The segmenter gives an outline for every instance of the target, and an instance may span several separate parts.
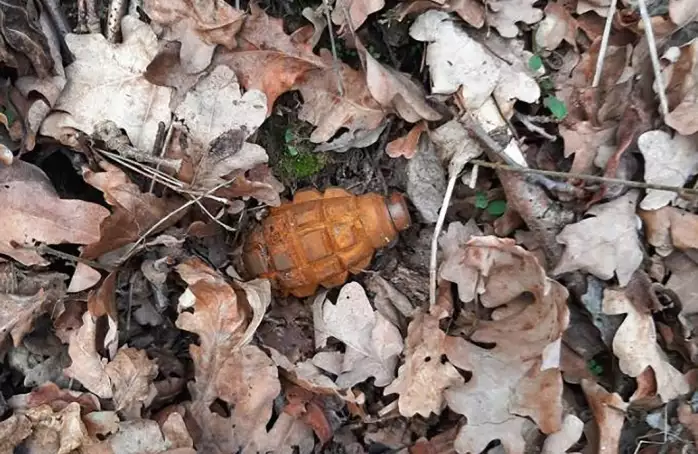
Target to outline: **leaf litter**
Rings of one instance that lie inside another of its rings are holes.
[[[107,34],[85,32],[101,12],[80,1],[78,22],[66,27],[56,1],[0,2],[0,122],[3,126],[0,189],[5,222],[0,246],[0,452],[163,453],[375,452],[386,447],[401,452],[507,453],[624,452],[695,452],[695,408],[697,339],[698,206],[696,202],[695,45],[693,2],[674,1],[652,13],[663,84],[656,83],[644,24],[635,6],[623,3],[605,45],[602,34],[610,3],[507,0],[318,1],[302,9],[289,2],[145,1],[140,9],[110,6]],[[304,301],[288,295],[244,266],[240,250],[250,231],[269,211],[310,185],[323,191],[337,185],[354,194],[404,192],[413,224],[349,279],[331,282]],[[323,159],[325,169],[291,179],[280,174],[280,161],[300,156]],[[668,115],[659,108],[659,93],[668,99]],[[591,86],[602,58],[600,84]]]

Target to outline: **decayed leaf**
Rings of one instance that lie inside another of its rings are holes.
[[[408,162],[406,171],[407,181],[407,195],[426,222],[433,223],[437,221],[447,185],[445,172],[439,158],[436,154],[434,144],[423,134],[419,139],[418,152]]]
[[[105,370],[107,375],[110,379],[113,387],[113,397],[116,411],[123,411],[132,418],[136,419],[140,417],[141,408],[144,404],[148,405],[157,392],[153,383],[158,371],[157,365],[147,357],[145,351],[132,348],[120,348],[113,360],[106,365]]]
[[[669,16],[672,22],[679,27],[681,27],[697,19],[698,19],[698,3],[694,0],[669,0]]]
[[[625,286],[642,261],[643,255],[638,235],[635,211],[638,195],[638,191],[630,191],[623,196],[604,204],[592,206],[586,213],[595,216],[564,227],[556,240],[567,247],[552,274],[559,274],[576,270],[586,271],[604,280],[611,279],[615,273],[621,286]]]
[[[111,450],[106,452],[130,454],[134,454],[146,452],[164,452],[167,448],[163,435],[156,421],[145,419],[136,419],[138,420],[123,421],[119,423],[118,431],[108,438],[103,444]]]
[[[338,376],[336,380],[337,385],[343,388],[348,388],[369,378],[375,376],[375,386],[386,386],[394,379],[399,355],[403,348],[403,342],[399,330],[379,312],[373,310],[364,290],[359,283],[351,282],[341,288],[336,304],[332,304],[329,300],[319,301],[321,305],[321,318],[315,320],[315,329],[325,336],[332,336],[346,344],[346,349],[343,355],[339,353],[319,353],[312,359],[315,365]]]
[[[231,49],[236,46],[236,35],[242,26],[244,17],[243,12],[235,9],[225,2],[218,2],[191,0],[146,0],[142,6],[153,22],[164,27],[163,38],[169,41],[181,41],[181,46],[179,56],[187,73],[193,74],[204,70],[210,63],[215,47],[219,44]]]
[[[551,51],[555,49],[561,44],[563,40],[576,48],[576,40],[577,24],[575,20],[567,9],[559,3],[551,2],[546,5],[545,12],[545,17],[538,25],[534,37],[538,47],[544,49]]]
[[[36,74],[41,78],[47,78],[54,74],[54,62],[51,56],[48,42],[38,22],[38,18],[30,15],[31,9],[21,0],[2,0],[0,12],[0,31],[4,40],[10,47],[30,60]]]
[[[31,422],[33,426],[32,434],[24,441],[23,447],[30,452],[69,454],[89,443],[89,435],[81,418],[81,407],[77,402],[73,402],[58,411],[53,410],[49,405],[42,405],[22,412]]]
[[[564,124],[560,124],[559,131],[564,141],[565,148],[564,152],[565,158],[574,154],[573,164],[569,172],[576,173],[591,173],[594,163],[598,156],[602,151],[602,147],[609,147],[614,141],[616,133],[617,127],[614,125],[594,126],[590,121],[579,121],[569,125]]]
[[[175,114],[185,122],[192,137],[204,146],[208,146],[215,139],[225,132],[231,130],[244,129],[246,138],[253,134],[265,120],[267,116],[267,109],[266,96],[258,90],[249,90],[242,95],[234,72],[227,66],[219,65],[197,83],[186,95],[183,101],[175,110]]]
[[[403,0],[403,3],[396,8],[395,12],[400,21],[409,14],[416,14],[431,9],[440,9],[447,12],[454,12],[460,16],[466,22],[476,28],[482,27],[485,22],[485,9],[483,5],[476,0]]]
[[[674,63],[668,65],[663,71],[663,79],[669,102],[670,113],[663,118],[665,123],[676,130],[679,134],[687,136],[698,132],[698,97],[696,88],[698,84],[698,39],[694,39],[680,48],[680,55]]]
[[[671,272],[671,276],[667,282],[666,287],[675,293],[681,302],[682,306],[681,318],[698,312],[698,282],[695,278],[698,272],[698,263],[692,260],[685,253],[674,253],[669,256],[665,262],[667,269]]]
[[[638,213],[645,225],[647,240],[651,245],[655,247],[659,255],[666,256],[670,254],[675,248],[683,250],[698,248],[698,215],[685,211],[675,207],[664,207],[658,210],[649,211],[641,210]]]
[[[113,213],[101,222],[100,231],[101,235],[98,240],[90,243],[83,251],[82,256],[89,259],[95,259],[105,254],[116,250],[133,242],[164,217],[179,207],[179,202],[175,199],[168,199],[160,198],[150,193],[143,193],[136,184],[132,183],[126,174],[116,166],[105,161],[101,161],[100,166],[106,171],[102,172],[83,170],[83,177],[87,183],[95,187],[104,193],[105,200],[114,207]],[[179,216],[172,216],[172,220],[163,224],[160,229],[156,229],[153,233],[163,230],[179,220]]]
[[[16,446],[32,434],[32,423],[27,417],[21,414],[13,414],[8,418],[0,422],[0,453],[14,453]]]
[[[386,395],[395,393],[399,394],[398,407],[401,414],[408,417],[418,414],[426,418],[432,413],[440,414],[446,404],[444,397],[444,391],[451,387],[463,384],[464,379],[450,362],[441,360],[446,353],[446,335],[439,327],[439,319],[433,316],[419,313],[409,325],[405,349],[405,364],[400,367],[397,378],[385,390]]]
[[[100,355],[97,351],[96,343],[97,327],[95,317],[86,311],[82,316],[83,324],[79,330],[72,333],[69,346],[69,353],[72,363],[65,371],[66,376],[76,379],[87,389],[101,398],[108,399],[113,397],[111,382],[105,368],[107,360]]]
[[[646,132],[639,137],[637,144],[645,159],[645,182],[653,184],[660,184],[678,187],[683,186],[689,178],[698,171],[698,135],[686,136],[676,135],[672,137],[664,131],[656,130]],[[647,194],[640,204],[640,208],[644,210],[657,210],[674,201],[678,197],[676,193],[648,188]]]
[[[24,335],[30,331],[35,318],[42,314],[42,306],[47,297],[43,291],[40,291],[32,296],[23,296],[5,293],[0,293],[0,344],[4,341],[7,335],[11,335],[14,346],[19,346]]]
[[[369,15],[382,9],[385,5],[385,0],[338,0],[334,6],[331,17],[334,23],[341,26],[341,30],[348,26],[353,31],[357,30],[364,22]]]
[[[388,143],[385,150],[387,155],[393,158],[396,158],[402,156],[409,160],[417,153],[418,149],[419,140],[422,134],[427,131],[427,124],[424,122],[419,122],[404,136],[396,139]]]
[[[631,300],[624,290],[605,289],[604,294],[603,307],[604,313],[611,315],[627,314],[626,318],[618,329],[613,339],[613,352],[618,357],[620,370],[632,377],[638,377],[650,366],[654,372],[657,385],[657,394],[666,402],[690,391],[688,383],[682,374],[670,364],[667,356],[657,343],[657,337],[655,325],[652,316],[649,312],[641,312]]]
[[[170,117],[169,105],[172,89],[153,85],[145,79],[144,72],[158,50],[157,38],[149,26],[127,14],[122,21],[123,44],[113,46],[100,34],[69,34],[64,38],[76,60],[66,68],[67,83],[55,106],[56,110],[47,117],[42,125],[40,132],[59,140],[72,129],[77,129],[91,135],[96,124],[110,119],[126,131],[134,146],[143,152],[151,152],[155,143],[159,121],[169,125]]]
[[[430,68],[431,81],[432,85],[431,90],[433,94],[452,94],[461,88],[466,107],[477,109],[493,94],[499,104],[506,107],[517,99],[531,103],[537,101],[540,96],[540,88],[533,78],[528,75],[524,65],[511,66],[492,56],[480,43],[473,39],[444,12],[432,10],[424,13],[416,19],[410,30],[410,36],[419,41],[429,42],[426,60]]]
[[[198,260],[193,259],[178,265],[177,272],[189,285],[184,300],[194,299],[193,313],[185,312],[181,313],[176,323],[179,328],[199,334],[199,345],[190,345],[190,351],[195,367],[195,380],[190,386],[193,402],[191,409],[193,415],[202,428],[197,447],[214,453],[236,451],[241,448],[247,453],[267,437],[266,424],[271,416],[273,399],[281,392],[275,365],[258,347],[248,345],[241,347],[244,340],[250,337],[245,334],[249,323],[243,300],[239,301],[235,290],[217,273]],[[209,407],[217,397],[235,407],[230,418],[224,418],[212,412]],[[229,447],[221,451],[223,445]]]
[[[496,28],[503,37],[512,38],[518,34],[519,30],[516,24],[518,22],[523,22],[527,24],[533,24],[539,21],[543,18],[543,12],[533,7],[535,0],[496,0],[487,3],[487,7],[486,19],[488,24]]]
[[[602,386],[595,382],[584,378],[581,382],[582,388],[593,413],[595,421],[598,427],[598,446],[592,448],[594,452],[600,452],[612,454],[618,454],[621,431],[626,417],[625,412],[628,405],[622,399],[619,394],[607,392]]]
[[[88,244],[96,241],[100,238],[98,226],[108,214],[108,210],[97,204],[76,200],[60,199],[46,174],[39,168],[29,163],[17,160],[13,165],[0,167],[0,216],[4,221],[3,235],[0,241],[0,253],[5,254],[26,265],[44,265],[49,263],[33,249],[23,249],[22,246],[32,247],[37,243],[56,244],[65,243]],[[13,247],[12,243],[18,244],[17,248]]]
[[[480,321],[471,338],[476,342],[497,344],[494,348],[487,350],[457,337],[448,337],[446,343],[446,355],[453,365],[461,369],[473,371],[473,378],[463,385],[449,387],[444,394],[450,409],[467,416],[468,422],[461,430],[455,444],[458,452],[480,452],[492,439],[500,439],[508,453],[522,453],[525,442],[522,436],[523,424],[526,416],[532,418],[543,432],[548,434],[560,430],[562,419],[562,380],[559,367],[561,337],[569,322],[569,314],[566,303],[567,291],[561,284],[548,278],[534,255],[515,245],[514,240],[486,236],[473,238],[459,248],[451,247],[440,271],[441,278],[458,283],[460,299],[465,302],[473,301],[477,295],[481,304],[494,310],[491,321]]]

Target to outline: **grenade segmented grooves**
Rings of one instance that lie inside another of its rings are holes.
[[[404,197],[397,192],[386,199],[378,194],[372,193],[356,196],[340,188],[329,188],[323,194],[313,188],[297,192],[293,201],[271,208],[269,216],[250,234],[243,250],[243,258],[247,272],[255,276],[269,279],[273,287],[300,298],[309,296],[316,292],[319,285],[330,288],[342,285],[348,277],[349,273],[356,274],[369,266],[375,250],[386,246],[396,238],[399,232],[409,227],[411,221]]]

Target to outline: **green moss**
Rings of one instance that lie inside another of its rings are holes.
[[[325,154],[302,150],[296,150],[294,154],[286,153],[283,154],[278,164],[279,169],[285,178],[296,180],[309,177],[319,173],[325,167],[327,159]]]

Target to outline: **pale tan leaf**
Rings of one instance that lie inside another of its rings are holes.
[[[613,339],[613,352],[618,357],[620,370],[632,377],[638,377],[650,366],[654,372],[657,385],[657,394],[661,397],[662,402],[666,402],[690,391],[689,384],[682,374],[670,364],[669,359],[657,342],[657,335],[654,321],[650,312],[641,312],[625,292],[621,290],[606,289],[604,293],[603,310],[605,314],[613,315],[628,314],[618,329]]]
[[[170,449],[185,448],[193,448],[193,441],[189,433],[182,415],[177,412],[171,412],[166,419],[160,426],[166,442]]]
[[[49,244],[71,243],[80,244],[88,244],[100,239],[99,225],[110,213],[100,205],[79,200],[70,200],[60,199],[46,174],[39,168],[29,163],[18,160],[10,166],[0,166],[0,216],[4,221],[3,233],[0,242],[0,253],[8,255],[26,265],[44,265],[49,263],[34,250],[30,248],[38,242]],[[11,243],[19,245],[16,249]]]
[[[684,250],[698,248],[698,215],[685,211],[675,207],[664,207],[657,210],[647,211],[640,209],[638,213],[645,225],[647,241],[656,248],[659,255],[667,256],[676,248],[680,250]]]
[[[21,414],[13,414],[8,418],[0,422],[0,453],[6,454],[4,453],[10,454],[15,452],[15,448],[32,433],[32,423],[27,417]]]
[[[112,385],[105,368],[107,360],[99,355],[96,348],[96,339],[97,331],[96,320],[89,312],[85,312],[82,317],[83,323],[79,330],[72,333],[68,350],[72,363],[69,367],[65,369],[65,373],[68,377],[76,379],[87,389],[101,398],[108,399],[113,397]]]
[[[591,408],[596,423],[598,427],[598,446],[592,447],[593,452],[601,452],[611,454],[619,454],[621,432],[626,417],[625,412],[628,406],[617,393],[609,393],[602,386],[595,382],[587,379],[582,379],[581,383],[582,389]]]
[[[22,296],[4,293],[0,293],[0,342],[4,341],[8,334],[12,337],[14,346],[19,346],[24,335],[30,331],[34,321],[43,312],[42,307],[47,295],[42,291],[39,292],[32,296]]]
[[[322,328],[325,336],[331,336],[343,342],[347,346],[344,355],[340,354],[341,364],[335,372],[338,376],[336,380],[337,385],[343,388],[348,388],[371,377],[375,377],[375,386],[386,386],[394,379],[399,355],[403,347],[402,337],[398,329],[381,314],[373,310],[362,286],[354,281],[342,286],[335,305],[326,299],[322,307]],[[328,363],[314,360],[314,364],[321,368]]]
[[[418,414],[426,418],[432,413],[440,414],[446,404],[443,394],[447,388],[465,383],[464,379],[450,362],[440,360],[446,352],[445,347],[446,334],[440,330],[438,318],[419,313],[409,325],[405,351],[405,364],[400,367],[397,378],[385,390],[386,395],[395,393],[399,394],[398,401],[399,412],[404,416],[411,417]]]
[[[516,22],[523,22],[527,24],[533,24],[539,21],[543,18],[543,12],[539,9],[532,7],[536,0],[494,0],[487,3],[487,7],[486,19],[489,25],[493,26],[503,37],[510,38],[516,37],[519,31]]]
[[[698,19],[698,3],[694,0],[669,0],[669,16],[672,22],[679,27],[682,27],[687,24]]]
[[[156,421],[147,419],[136,419],[138,420],[124,421],[120,422],[118,431],[111,436],[105,443],[111,449],[113,453],[128,454],[155,453],[164,451],[167,446],[159,426]]]
[[[559,3],[554,2],[550,2],[546,5],[545,12],[545,17],[538,25],[535,32],[534,38],[538,47],[550,51],[554,50],[564,41],[576,48],[576,40],[577,24],[575,20],[567,9]]]
[[[132,348],[122,348],[117,353],[113,360],[106,365],[105,370],[112,383],[113,391],[113,397],[116,411],[122,411],[134,419],[140,418],[141,409],[144,404],[148,405],[156,393],[153,382],[158,372],[157,365],[148,358],[145,351]]]
[[[564,453],[575,444],[576,444],[583,433],[584,423],[576,416],[572,414],[567,414],[564,419],[560,431],[554,433],[548,436],[544,442],[541,454],[557,454]]]
[[[67,34],[65,40],[76,60],[66,68],[67,84],[55,106],[56,110],[47,117],[42,125],[40,132],[60,140],[67,127],[76,129],[91,135],[96,125],[105,120],[111,120],[125,130],[135,147],[145,152],[151,152],[155,143],[159,121],[169,125],[170,117],[169,105],[172,89],[153,85],[146,80],[143,74],[158,50],[157,38],[148,25],[127,14],[122,20],[123,43],[115,46],[111,44],[100,34]]]
[[[648,183],[682,187],[691,176],[698,172],[698,135],[688,136],[676,135],[672,136],[662,130],[654,130],[643,133],[638,139],[637,145],[644,158],[645,164],[644,180]],[[640,207],[644,210],[656,210],[672,203],[679,194],[649,188],[646,195],[640,203]]]
[[[638,191],[629,191],[628,193],[607,203],[593,206],[586,214],[595,216],[564,227],[557,237],[557,242],[566,245],[562,257],[553,271],[554,275],[577,270],[588,272],[604,280],[611,279],[615,273],[621,286],[626,285],[632,275],[642,262],[643,256],[641,245],[638,236],[635,212],[638,195]]]
[[[100,281],[102,276],[100,272],[86,264],[81,262],[76,265],[75,273],[74,272],[67,290],[68,293],[78,293],[88,289],[96,285]]]
[[[370,14],[381,10],[385,5],[385,0],[338,0],[334,6],[331,17],[334,23],[341,26],[340,30],[344,30],[347,33],[357,30],[364,22]],[[351,31],[345,30],[347,26]]]

